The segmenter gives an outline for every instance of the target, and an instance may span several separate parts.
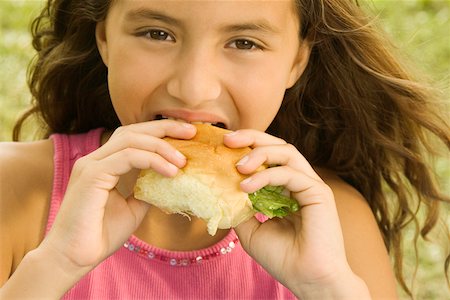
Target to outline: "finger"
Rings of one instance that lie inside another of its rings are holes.
[[[112,190],[116,185],[120,176],[125,174],[134,169],[148,169],[150,168],[165,176],[172,177],[176,175],[178,171],[178,167],[172,164],[156,153],[138,149],[128,148],[117,152],[101,160],[94,160],[87,157],[86,156],[79,159],[75,164],[71,178],[81,177],[91,185],[94,184],[105,190]]]
[[[150,204],[144,201],[134,198],[134,196],[130,196],[127,200],[130,210],[133,214],[135,217],[135,229],[138,229],[137,228],[142,221],[146,214],[150,205]]]
[[[255,147],[267,145],[278,144],[286,144],[286,142],[282,139],[268,134],[260,131],[249,129],[242,129],[224,135],[224,144],[230,148],[249,147]]]
[[[277,144],[279,145],[262,146],[254,148],[254,149],[240,160],[236,165],[239,172],[243,174],[250,174],[256,171],[262,164],[271,165],[285,165],[297,170],[301,170],[317,180],[321,180],[304,156],[291,144]]]
[[[182,122],[166,119],[168,120],[160,120],[144,122],[132,124],[125,126],[120,127],[115,130],[111,137],[112,137],[124,134],[128,134],[131,132],[137,132],[149,135],[160,138],[167,137],[165,136],[181,139],[187,139],[191,138],[195,135],[196,131],[196,127],[189,123]]]
[[[160,138],[167,136],[183,139],[191,139],[195,134],[197,129],[193,125],[172,120],[161,120],[156,121],[134,124],[128,126],[120,127],[115,131],[106,144],[90,154],[91,157],[98,160],[106,157],[116,152],[130,147],[156,152],[164,157],[169,161],[179,167],[185,166],[185,157],[171,145]],[[150,123],[158,123],[156,125]]]
[[[246,179],[240,183],[242,190],[247,193],[252,193],[268,185],[277,186],[283,186],[290,191],[291,195],[299,202],[300,206],[305,206],[321,202],[325,199],[332,198],[332,193],[330,188],[322,181],[311,177],[303,172],[291,168],[287,166],[282,166],[278,167],[270,168],[256,173]]]
[[[106,173],[116,176],[124,175],[133,169],[152,169],[161,174],[170,177],[175,176],[178,171],[178,167],[168,161],[158,154],[153,152],[149,152],[144,150],[131,148],[127,148],[111,155],[101,161]]]
[[[168,161],[181,168],[186,164],[186,157],[180,152],[167,142],[157,137],[151,136],[141,133],[131,133],[118,136],[111,140],[96,151],[90,154],[90,157],[96,160],[101,160],[115,153],[129,148],[132,149],[138,149],[156,153],[163,157]]]
[[[129,234],[135,231],[139,226],[147,212],[151,204],[135,199],[132,195],[124,199],[117,190],[112,190],[105,207],[105,220],[109,220],[107,223],[107,232],[109,235],[109,240],[112,244],[114,248],[121,245],[129,236]]]
[[[239,224],[239,225],[234,228],[235,231],[238,236],[241,243],[244,248],[244,249],[248,249],[249,247],[252,235],[254,233],[258,230],[261,225],[261,222],[254,216],[248,220]]]

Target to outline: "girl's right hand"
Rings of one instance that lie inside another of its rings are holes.
[[[131,195],[127,197],[122,196],[117,189],[120,176],[126,174],[134,169],[144,169],[151,168],[166,176],[175,176],[180,168],[184,167],[186,160],[183,155],[161,138],[168,136],[181,139],[190,139],[195,135],[196,131],[195,127],[189,124],[168,120],[161,120],[130,125],[118,128],[104,145],[95,151],[79,159],[74,165],[65,196],[52,228],[40,247],[57,256],[53,259],[69,262],[74,267],[86,273],[118,249],[137,228],[148,210],[148,204],[142,201],[137,200]]]

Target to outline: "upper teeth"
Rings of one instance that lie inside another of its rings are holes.
[[[197,121],[189,122],[185,120],[176,118],[163,116],[159,115],[158,117],[161,119],[164,119],[173,120],[186,123],[197,124],[205,124],[209,125],[213,124],[211,122],[207,122]]]
[[[166,119],[173,120],[181,122],[189,123],[194,124],[203,124],[212,125],[223,128],[227,128],[227,127],[224,123],[220,122],[213,123],[209,122],[197,121],[189,122],[185,120],[171,117],[167,117],[162,115],[156,115],[155,119],[159,120],[162,119]]]

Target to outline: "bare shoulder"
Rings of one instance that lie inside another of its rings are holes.
[[[380,298],[385,299],[395,299],[396,295],[396,285],[389,256],[375,218],[366,200],[357,190],[340,178],[334,172],[320,168],[317,172],[325,182],[333,191],[340,220],[343,232],[347,258],[352,269],[359,276],[366,282],[374,299]]]
[[[333,191],[338,208],[345,208],[345,211],[339,212],[340,214],[343,213],[346,215],[353,215],[352,210],[356,208],[360,214],[363,213],[362,217],[364,218],[373,219],[373,215],[371,210],[367,202],[363,196],[352,186],[336,175],[336,173],[330,170],[324,169],[317,169],[316,171],[328,186],[330,186]]]
[[[38,246],[43,237],[48,210],[52,186],[53,168],[53,145],[51,139],[33,142],[6,142],[0,143],[0,248],[0,286],[15,269],[20,261],[27,252]]]
[[[10,202],[7,196],[13,196],[13,198],[20,198],[31,193],[35,194],[38,190],[45,190],[51,182],[53,171],[53,144],[51,140],[43,140],[32,142],[6,142],[0,143],[0,166],[1,164],[0,175],[1,184],[0,194],[3,205],[5,201]]]

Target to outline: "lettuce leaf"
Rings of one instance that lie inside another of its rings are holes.
[[[298,202],[282,194],[283,188],[282,186],[267,186],[253,193],[249,194],[249,198],[252,203],[254,210],[259,212],[265,215],[270,218],[277,217],[283,217],[293,212],[298,211],[299,207]]]

